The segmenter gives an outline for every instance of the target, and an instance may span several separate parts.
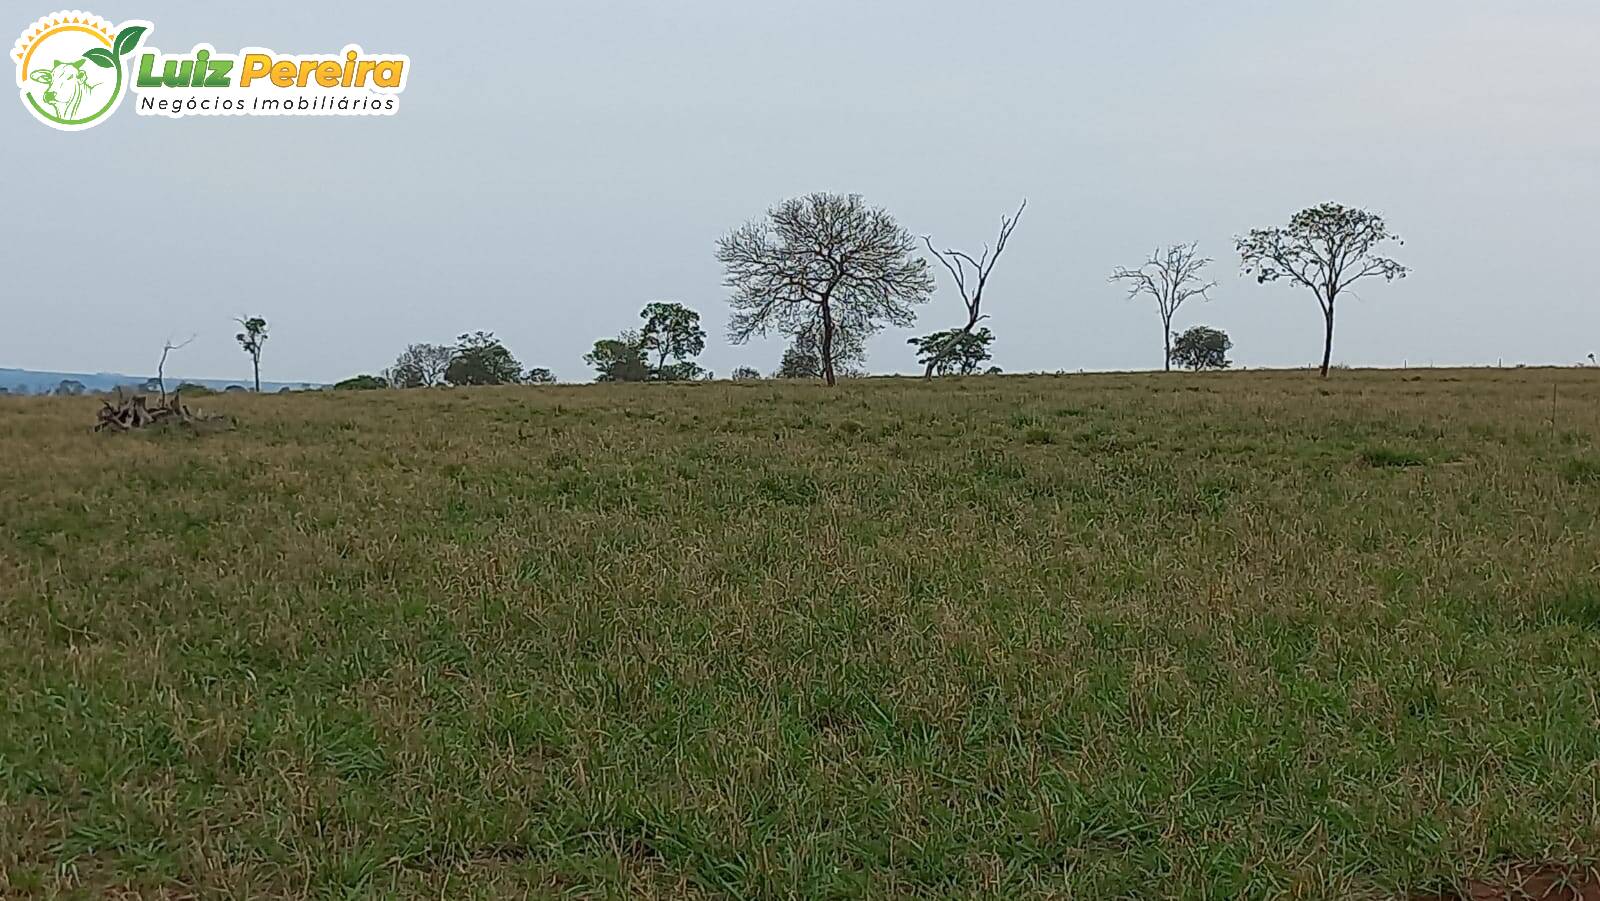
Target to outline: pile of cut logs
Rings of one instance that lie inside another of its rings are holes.
[[[182,403],[179,394],[175,393],[164,401],[158,401],[155,406],[150,406],[147,397],[140,395],[124,397],[119,394],[116,405],[106,400],[98,413],[98,421],[94,431],[124,432],[158,425],[177,424],[190,426],[200,424],[227,424],[226,417],[208,416],[199,411],[192,411]]]

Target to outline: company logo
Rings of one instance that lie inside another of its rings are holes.
[[[22,102],[40,122],[69,132],[95,126],[112,114],[131,88],[138,115],[176,118],[195,115],[362,116],[395,114],[409,74],[409,59],[402,54],[369,54],[353,43],[336,53],[292,55],[251,47],[232,53],[218,52],[211,44],[198,44],[186,53],[167,54],[143,43],[154,27],[147,21],[130,21],[115,27],[100,17],[80,11],[63,11],[39,19],[22,34],[13,50]]]
[[[148,22],[131,21],[117,27],[97,16],[79,11],[64,11],[40,19],[22,33],[13,50],[22,102],[38,120],[56,129],[74,131],[94,127],[116,109],[127,90],[129,59],[151,27]]]

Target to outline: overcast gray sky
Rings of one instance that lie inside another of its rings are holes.
[[[1365,285],[1340,308],[1335,360],[1355,365],[1573,363],[1600,349],[1600,310],[1590,276],[1600,198],[1600,5],[1591,0],[1351,0],[1325,5],[1268,0],[986,3],[882,0],[450,3],[386,0],[236,5],[188,0],[95,0],[92,11],[113,21],[151,19],[156,48],[267,46],[284,53],[334,52],[348,42],[412,57],[409,86],[393,119],[141,118],[127,102],[111,121],[84,133],[60,134],[35,123],[12,97],[0,111],[6,277],[0,285],[0,367],[150,373],[166,335],[200,334],[173,368],[193,377],[246,378],[250,365],[232,339],[235,315],[262,315],[272,323],[263,378],[324,381],[384,368],[407,343],[493,329],[527,366],[546,365],[568,380],[589,377],[581,358],[595,339],[635,325],[646,301],[678,300],[700,311],[711,338],[701,363],[723,375],[739,364],[773,369],[780,345],[729,346],[715,238],[783,198],[815,190],[856,192],[944,244],[977,248],[1024,196],[1031,206],[990,286],[996,362],[1008,371],[1156,367],[1161,326],[1152,307],[1128,302],[1105,276],[1165,242],[1199,240],[1221,284],[1211,303],[1182,310],[1179,325],[1205,323],[1229,330],[1244,366],[1304,365],[1320,355],[1319,315],[1309,294],[1238,278],[1231,237],[1327,199],[1379,210],[1407,241],[1396,255],[1416,270],[1404,283]],[[912,370],[905,333],[886,333],[871,344],[871,370]],[[918,324],[923,331],[959,324],[960,301],[946,281]],[[6,41],[55,6],[10,3],[0,18]]]

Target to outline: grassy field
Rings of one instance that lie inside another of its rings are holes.
[[[238,417],[228,434],[90,435],[95,400],[0,398],[0,895],[431,897],[1394,897],[1496,874],[1521,861],[1593,864],[1600,848],[1600,371],[1523,370],[1229,374],[874,380],[824,388],[764,382],[215,398],[196,402]]]

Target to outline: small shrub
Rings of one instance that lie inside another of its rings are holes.
[[[1024,443],[1032,445],[1050,445],[1055,443],[1055,434],[1048,429],[1040,427],[1034,427],[1026,430],[1024,434]]]
[[[1551,604],[1550,611],[1553,619],[1585,630],[1600,631],[1600,587],[1591,584],[1584,586],[1575,586],[1556,598]]]
[[[1383,447],[1370,447],[1361,451],[1360,456],[1361,461],[1372,467],[1381,468],[1406,468],[1426,465],[1427,461],[1423,455],[1412,451]]]
[[[1010,423],[1013,428],[1023,429],[1044,424],[1045,419],[1037,414],[1024,412],[1020,412],[1012,415],[1010,419]]]
[[[777,504],[791,506],[808,506],[816,501],[820,494],[820,488],[814,479],[803,473],[782,473],[769,475],[761,479],[756,486],[757,493],[767,500]]]
[[[1600,459],[1590,458],[1574,458],[1567,461],[1561,468],[1561,474],[1566,481],[1573,484],[1600,484]]]

